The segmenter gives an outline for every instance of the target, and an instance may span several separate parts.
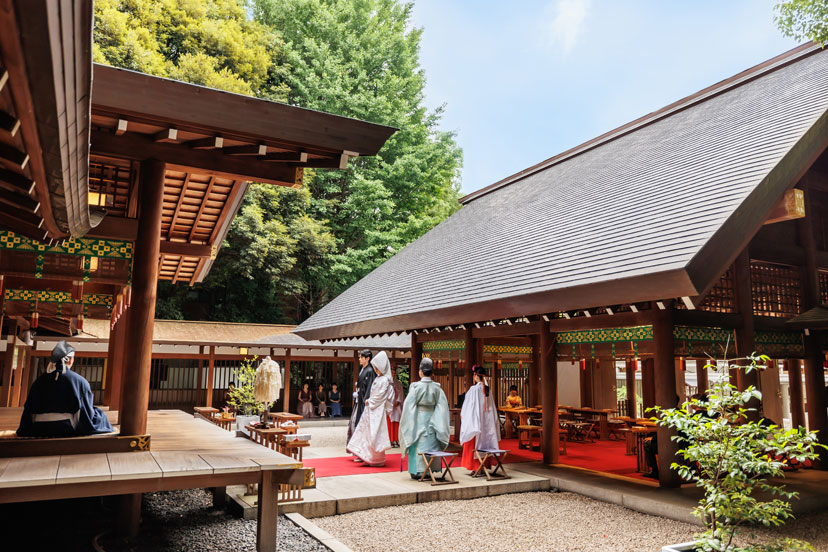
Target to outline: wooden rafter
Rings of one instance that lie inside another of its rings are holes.
[[[223,142],[224,140],[222,136],[216,136],[214,137],[209,137],[190,141],[186,142],[187,146],[194,149],[219,149],[223,147]]]
[[[215,181],[215,177],[210,177],[209,181],[202,200],[199,205],[199,208],[196,214],[193,224],[192,228],[189,235],[188,241],[192,242],[194,236],[196,232],[200,220],[206,204],[213,187]]]
[[[186,196],[186,194],[190,180],[190,173],[186,173],[182,186],[180,195],[173,214],[170,224],[167,236],[167,239],[170,239],[173,233],[173,231]]]
[[[245,145],[231,146],[223,148],[223,153],[230,155],[248,155],[263,156],[267,154],[267,146],[264,144],[255,144],[253,145]]]
[[[8,113],[4,111],[0,111],[0,129],[6,132],[9,136],[14,137],[19,129],[21,123],[19,119]]]
[[[160,143],[173,143],[177,142],[178,138],[178,130],[175,128],[170,128],[157,133],[153,138],[155,142]]]
[[[283,162],[308,163],[308,154],[305,152],[275,152],[273,153],[269,153],[261,157],[260,160],[270,162]]]

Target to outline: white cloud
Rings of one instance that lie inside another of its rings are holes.
[[[564,54],[568,54],[575,45],[583,29],[584,22],[589,12],[591,0],[556,0],[548,5],[544,11],[544,16],[541,22],[542,28],[541,38],[546,46],[561,49]]]

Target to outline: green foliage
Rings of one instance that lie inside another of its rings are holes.
[[[616,395],[617,401],[627,400],[627,390],[626,386],[616,387]],[[643,412],[643,397],[638,393],[635,394],[637,408],[636,412],[640,413]]]
[[[102,63],[386,124],[400,128],[376,157],[354,159],[348,171],[305,171],[306,189],[296,191],[265,185],[252,185],[205,282],[189,290],[182,286],[159,285],[157,314],[162,317],[251,322],[293,322],[303,320],[385,260],[458,209],[459,175],[462,155],[451,134],[437,130],[442,109],[430,113],[423,105],[424,74],[419,65],[420,29],[410,28],[411,5],[386,0],[100,0],[95,3],[94,59]]]
[[[245,415],[260,415],[265,409],[266,405],[256,400],[254,396],[254,382],[256,374],[256,367],[254,364],[258,357],[254,356],[251,358],[245,358],[241,363],[238,369],[234,370],[234,375],[236,387],[228,393],[228,403],[234,407],[236,411]]]
[[[420,29],[410,28],[411,5],[388,0],[254,0],[253,5],[257,19],[282,33],[284,44],[282,61],[289,69],[283,73],[289,103],[390,125],[400,129],[375,157],[354,159],[346,171],[318,171],[305,177],[312,195],[310,215],[328,227],[335,241],[335,249],[321,258],[315,288],[295,290],[300,318],[304,318],[456,210],[458,206],[461,153],[451,134],[436,130],[442,112],[428,112],[423,105],[424,74],[419,65]]]
[[[245,3],[237,0],[96,0],[95,5],[95,21],[93,59],[97,62],[239,93],[282,100],[287,96],[284,85],[274,82],[281,79],[281,67],[276,61],[281,45],[277,34],[249,18]]]
[[[785,36],[801,41],[809,40],[819,44],[823,47],[828,43],[828,3],[824,0],[785,0],[775,6],[776,15],[774,21]]]
[[[738,552],[814,550],[808,543],[792,539],[784,539],[771,544],[738,544],[745,525],[779,526],[793,516],[789,500],[797,497],[797,493],[785,490],[784,486],[769,482],[769,478],[784,476],[783,468],[792,460],[801,462],[817,458],[815,448],[820,446],[815,433],[801,428],[786,430],[763,420],[749,422],[752,401],[761,401],[761,393],[752,386],[741,392],[726,380],[715,382],[702,399],[693,399],[676,409],[654,408],[660,415],[659,425],[677,430],[678,436],[672,437],[683,447],[677,452],[684,462],[671,464],[684,480],[693,482],[706,493],[693,513],[705,523],[706,531],[698,536],[701,551]],[[756,370],[758,364],[764,365],[768,358],[750,356],[750,366],[731,365],[731,369]],[[770,499],[760,501],[756,492],[765,493]]]

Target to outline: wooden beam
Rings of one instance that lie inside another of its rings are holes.
[[[2,130],[9,134],[9,136],[14,137],[20,128],[21,122],[19,119],[13,116],[5,111],[0,110],[0,130]]]
[[[634,359],[626,359],[626,366],[625,376],[626,382],[626,395],[628,406],[627,417],[636,418],[638,417],[637,406],[636,381],[635,375],[638,364],[638,361]]]
[[[676,375],[675,366],[672,310],[665,310],[656,312],[653,328],[655,353],[654,354],[654,387],[656,404],[664,408],[674,408],[678,406],[678,397],[676,391]],[[677,471],[673,470],[671,466],[677,459],[677,452],[680,447],[672,438],[677,434],[674,430],[659,426],[658,431],[658,473],[660,485],[664,487],[680,487],[682,481]]]
[[[265,156],[267,153],[267,146],[264,144],[252,144],[250,145],[244,145],[230,146],[223,148],[223,153],[230,155],[244,155]]]
[[[23,224],[30,225],[39,229],[42,224],[43,219],[32,212],[12,203],[4,201],[0,201],[0,213],[4,222],[9,219],[16,220]],[[0,192],[1,193],[8,193],[6,192]]]
[[[308,160],[308,154],[305,152],[276,152],[272,153],[269,153],[260,157],[260,160],[270,162],[285,162],[306,163]]]
[[[160,250],[162,254],[172,255],[185,257],[204,258],[211,258],[213,249],[211,245],[203,245],[162,240],[160,243]]]
[[[86,236],[92,238],[108,239],[124,241],[135,241],[138,233],[138,219],[112,216],[113,215],[106,215],[98,226],[93,228]]]
[[[548,464],[555,464],[559,462],[559,452],[560,442],[558,412],[558,380],[556,347],[555,342],[548,330],[548,322],[538,335],[537,341],[538,345],[539,372],[541,376],[542,388],[541,396],[543,429],[542,430],[542,443],[543,463]]]
[[[106,132],[95,130],[91,131],[92,153],[108,155],[134,160],[157,159],[165,162],[172,168],[181,168],[185,171],[195,169],[202,174],[228,177],[232,179],[248,180],[286,186],[293,186],[301,181],[300,169],[288,165],[268,163],[260,161],[225,155],[217,155],[212,151],[194,150],[182,145],[166,143],[156,143],[152,140],[142,136],[130,134],[118,137]]]
[[[310,168],[323,168],[343,170],[348,169],[348,162],[351,157],[343,153],[336,158],[308,159],[306,164],[303,166]]]
[[[207,381],[206,398],[206,406],[213,406],[213,388],[214,384],[215,362],[216,357],[215,352],[215,346],[211,345],[209,348]]]
[[[178,141],[178,130],[175,128],[170,128],[165,130],[161,131],[154,135],[153,140],[157,143],[174,143]]]
[[[14,193],[0,187],[0,203],[8,205],[29,213],[33,213],[38,210],[39,202],[36,201],[27,194],[23,195],[19,193]]]
[[[4,67],[0,66],[0,91],[2,91],[8,81],[8,76],[9,76],[8,72]]]
[[[187,146],[193,149],[219,149],[223,148],[224,137],[220,136],[216,136],[214,137],[210,137],[199,139],[193,140],[186,142]]]
[[[804,195],[803,190],[797,189],[790,189],[783,196],[771,210],[767,218],[764,222],[765,225],[801,218],[805,216]]]
[[[214,186],[215,178],[211,177],[209,181],[202,200],[199,205],[199,208],[194,219],[193,225],[189,235],[188,241],[192,241],[198,226],[199,221],[204,210],[206,204]]]
[[[542,328],[549,327],[542,321],[535,321],[528,323],[517,323],[509,325],[486,326],[478,328],[472,328],[472,335],[476,338],[488,338],[531,335],[535,335],[540,333]]]
[[[804,401],[802,385],[802,376],[801,363],[800,359],[790,358],[784,360],[784,366],[788,373],[791,422],[792,428],[806,427],[804,405]]]
[[[3,158],[10,163],[14,165],[21,170],[24,170],[29,160],[29,154],[14,147],[0,142],[0,158]]]

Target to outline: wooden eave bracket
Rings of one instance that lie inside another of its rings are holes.
[[[763,224],[766,225],[805,217],[805,202],[803,190],[794,188],[785,192],[784,196],[779,200],[771,210],[767,218]]]

